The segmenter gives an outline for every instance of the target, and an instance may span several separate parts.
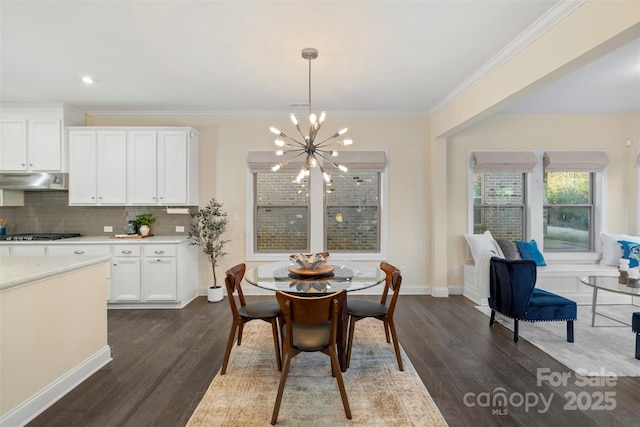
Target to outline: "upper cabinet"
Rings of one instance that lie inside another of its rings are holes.
[[[127,136],[125,131],[70,131],[70,146],[69,205],[124,205],[126,201],[126,159],[127,153],[126,148]]]
[[[69,127],[71,141],[70,152],[70,182],[69,205],[113,204],[120,205],[151,206],[157,205],[164,206],[194,206],[198,204],[198,132],[191,128],[158,127]],[[107,182],[112,196],[106,202],[105,186]],[[88,158],[96,160],[95,166],[91,167],[85,163]],[[90,139],[95,147],[92,152]],[[101,182],[105,183],[101,192]]]
[[[85,125],[86,117],[85,113],[61,104],[36,106],[4,105],[0,108],[0,172],[68,172],[68,135],[66,131],[66,125]]]

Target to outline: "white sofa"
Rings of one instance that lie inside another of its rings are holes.
[[[579,282],[582,277],[590,275],[603,275],[615,277],[619,274],[617,266],[619,259],[624,255],[618,241],[626,240],[640,243],[640,237],[621,234],[613,234],[601,232],[602,246],[602,255],[599,262],[591,263],[548,261],[546,266],[539,266],[537,270],[537,287],[573,300],[578,304],[592,304],[593,288]],[[464,265],[464,276],[463,295],[479,305],[488,305],[488,268],[478,268],[472,260]],[[486,232],[482,235],[464,235],[470,247],[473,258],[486,262],[486,251],[492,247],[487,239],[491,238],[490,232]],[[599,292],[598,297],[598,304],[628,304],[632,303],[631,297],[610,292]],[[504,256],[502,250],[498,247],[492,250],[498,256]]]

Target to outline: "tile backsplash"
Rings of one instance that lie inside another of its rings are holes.
[[[0,207],[0,218],[7,219],[7,234],[29,233],[66,232],[80,233],[84,236],[100,236],[126,233],[125,226],[129,220],[134,220],[137,214],[150,213],[157,219],[151,228],[154,235],[172,235],[188,233],[191,221],[191,215],[179,214],[167,214],[164,207],[133,207],[129,206],[97,207],[68,206],[68,191],[28,191],[24,193],[25,199],[24,206],[16,207]],[[104,226],[113,226],[113,232],[104,233]],[[176,226],[184,226],[184,232],[176,232]],[[193,215],[197,210],[198,206],[191,206],[190,211]]]

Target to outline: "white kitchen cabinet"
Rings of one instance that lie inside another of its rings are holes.
[[[143,283],[144,301],[174,301],[178,299],[177,290],[177,270],[176,245],[148,245],[144,247]]]
[[[26,172],[62,172],[63,158],[61,119],[26,119],[24,120],[3,120],[1,124],[0,141],[0,167],[3,171]]]
[[[128,168],[128,205],[198,205],[198,134],[192,128],[160,128],[155,130],[148,129],[129,132],[128,145],[128,151],[130,162]]]
[[[127,165],[127,136],[125,131],[77,131],[71,130],[69,135],[70,141],[70,162],[69,205],[126,205],[127,179],[126,171]]]
[[[128,245],[115,245],[113,248],[111,268],[111,288],[113,293],[111,297],[111,301],[118,302],[141,301],[141,253],[140,246]]]
[[[2,245],[1,247],[0,245],[0,256],[10,256],[10,248],[11,247]]]
[[[14,120],[0,120],[0,170],[5,171],[25,171],[27,166],[27,151],[26,128],[27,130],[26,120],[22,119]]]
[[[110,247],[107,245],[83,245],[80,244],[76,245],[48,245],[47,252],[49,256],[69,256],[73,255],[82,256],[103,256],[110,255]]]
[[[84,113],[62,104],[54,104],[35,107],[15,104],[1,106],[0,137],[0,172],[68,172],[68,137],[65,126],[70,125],[82,125],[86,121]]]
[[[46,256],[46,246],[40,245],[14,245],[10,246],[11,256]]]

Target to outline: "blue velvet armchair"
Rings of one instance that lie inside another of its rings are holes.
[[[577,306],[575,302],[550,292],[535,288],[537,276],[537,267],[535,261],[529,260],[509,260],[496,257],[492,257],[490,261],[490,290],[489,305],[491,309],[490,326],[495,322],[495,314],[498,312],[514,320],[514,342],[518,342],[519,326],[519,321],[567,321],[567,342],[574,342],[573,322],[577,319]]]

